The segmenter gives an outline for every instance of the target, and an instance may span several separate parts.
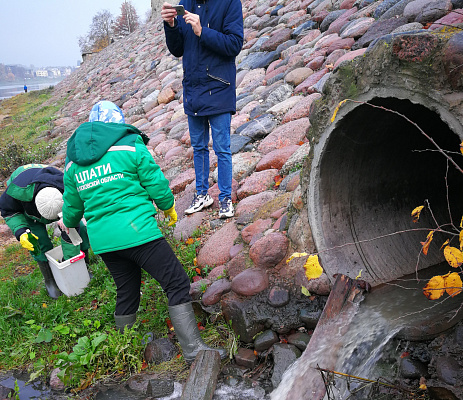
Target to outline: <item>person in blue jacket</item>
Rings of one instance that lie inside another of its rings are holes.
[[[219,218],[228,218],[235,215],[231,199],[232,177],[232,157],[230,147],[230,133],[231,115],[236,113],[236,73],[235,58],[241,50],[243,43],[243,18],[241,0],[182,0],[179,4],[184,6],[184,15],[180,16],[170,3],[163,3],[161,14],[163,19],[167,46],[170,52],[177,57],[183,56],[183,98],[184,110],[188,117],[189,131],[194,153],[194,163],[196,179],[196,193],[192,203],[185,213],[189,215],[213,204],[213,200],[208,193],[209,163],[209,125],[211,130],[214,151],[218,159],[218,180],[220,208]]]

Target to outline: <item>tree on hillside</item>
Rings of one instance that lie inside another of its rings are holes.
[[[0,81],[8,80],[7,79],[7,72],[6,68],[4,64],[0,63]]]
[[[99,11],[93,18],[89,33],[85,36],[78,37],[78,41],[81,52],[96,52],[100,51],[111,43],[113,35],[113,15],[107,10]]]
[[[119,38],[128,35],[136,30],[140,24],[138,16],[135,7],[131,3],[131,2],[126,0],[122,3],[121,8],[121,15],[117,19],[114,27],[114,31],[115,37]]]

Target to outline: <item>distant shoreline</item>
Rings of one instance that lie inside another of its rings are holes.
[[[49,82],[54,82],[54,84],[61,81],[65,79],[65,77],[61,77],[57,78],[27,78],[26,80],[22,79],[17,80],[13,81],[0,80],[0,87],[7,86],[24,86],[24,84],[28,85],[37,84],[45,84]]]
[[[24,82],[19,81],[13,82],[8,82],[0,81],[0,100],[7,99],[19,94],[24,93],[24,84],[26,84],[28,91],[32,91],[44,89],[50,86],[54,86],[61,82],[65,78],[63,77],[59,79],[46,78],[42,79],[27,80]]]

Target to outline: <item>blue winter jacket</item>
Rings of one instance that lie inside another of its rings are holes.
[[[172,54],[177,57],[183,56],[183,67],[184,71],[183,86],[183,99],[185,113],[189,115],[204,116],[229,112],[236,113],[236,73],[235,58],[241,50],[243,43],[243,18],[241,0],[183,0],[179,3],[183,5],[186,10],[199,15],[202,27],[201,37],[195,35],[190,25],[185,23],[182,16],[177,16],[175,25],[171,28],[168,24],[164,23],[167,47]]]

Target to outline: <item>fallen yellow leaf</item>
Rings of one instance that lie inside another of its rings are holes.
[[[361,274],[363,270],[364,269],[361,269],[355,279],[357,279],[361,278]]]
[[[463,264],[463,253],[458,249],[454,247],[448,246],[447,245],[444,249],[444,256],[447,261],[452,268],[457,268]]]
[[[421,377],[419,382],[420,384],[419,389],[424,390],[428,389],[427,388],[426,383],[426,379],[423,377]]]
[[[302,286],[301,289],[301,293],[306,296],[309,297],[311,295],[309,291],[306,287]]]
[[[462,289],[463,283],[458,273],[454,272],[449,274],[445,277],[444,281],[447,294],[448,294],[452,297],[453,297],[462,292]]]
[[[424,207],[423,205],[417,207],[412,211],[411,215],[413,218],[413,222],[418,222],[420,215],[421,212]]]
[[[288,263],[294,258],[296,258],[306,256],[309,254],[305,253],[298,253],[296,252],[292,254],[286,261],[286,263]]]
[[[444,278],[441,276],[435,276],[429,280],[427,284],[423,289],[423,292],[426,297],[430,300],[434,300],[438,299],[443,295],[445,291],[445,287]]]
[[[312,255],[310,256],[309,256],[304,266],[304,267],[306,271],[306,276],[308,280],[313,279],[320,277],[323,272],[323,268],[321,267],[319,263],[318,256],[316,255]]]
[[[331,119],[331,123],[334,122],[336,116],[341,106],[346,102],[347,102],[348,99],[344,99],[346,100],[343,100],[338,104],[333,113],[333,115]]]
[[[48,307],[46,303],[43,303],[42,306],[43,308],[47,308]]]

